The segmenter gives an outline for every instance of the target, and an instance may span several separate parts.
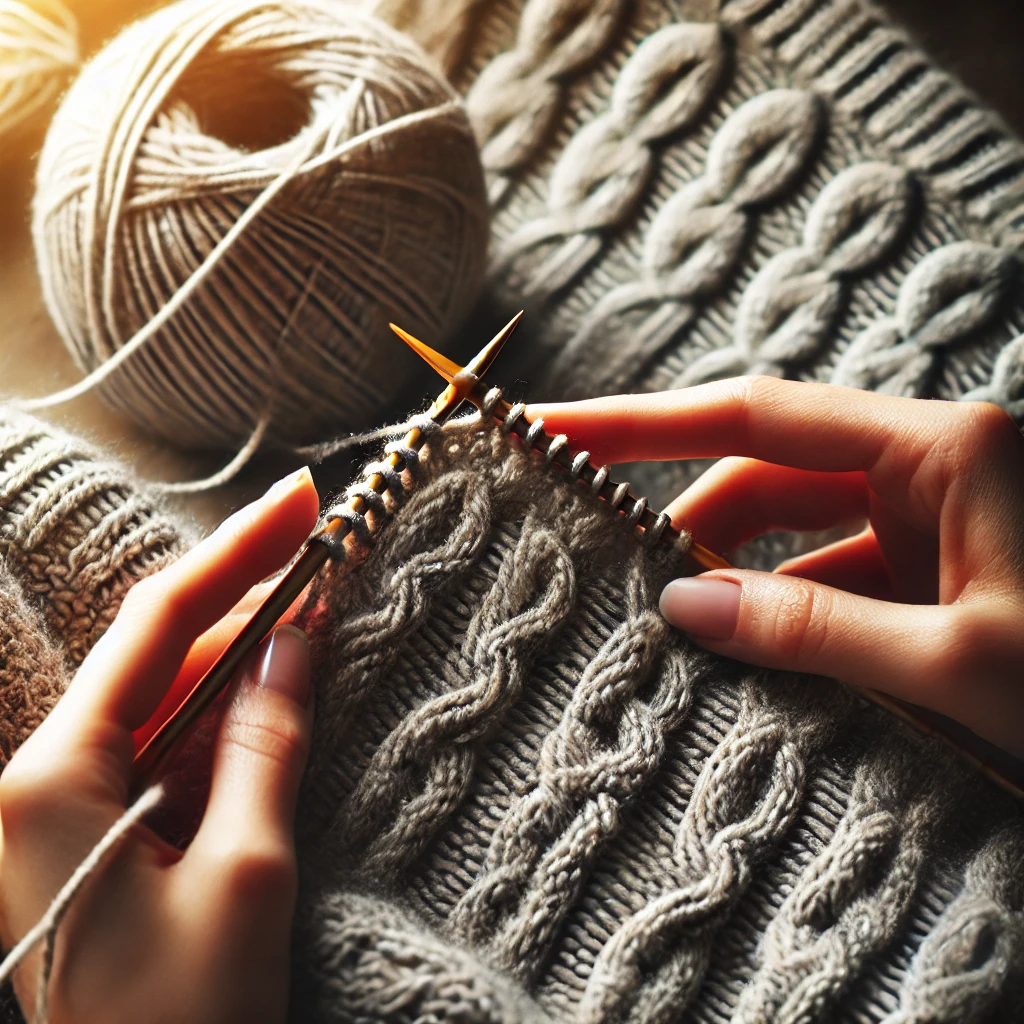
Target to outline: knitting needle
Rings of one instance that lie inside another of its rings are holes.
[[[295,561],[243,628],[229,644],[180,705],[137,753],[133,761],[133,799],[153,780],[155,770],[179,740],[226,687],[249,652],[265,638],[329,558],[331,544],[340,542],[352,530],[347,520],[339,518],[330,521],[312,535]],[[444,423],[458,408],[496,357],[523,315],[521,310],[453,379],[433,403],[426,416],[438,424]],[[413,426],[402,442],[403,447],[417,450],[423,443],[422,430]],[[386,480],[379,474],[371,474],[362,485],[380,495],[386,490]],[[368,511],[365,500],[357,494],[349,498],[348,507],[359,515]],[[395,452],[387,457],[386,463],[398,471],[404,467],[402,457]]]
[[[511,424],[511,431],[563,468],[569,469],[580,479],[596,488],[598,496],[610,502],[635,525],[646,532],[660,530],[658,537],[669,545],[679,541],[680,533],[649,507],[645,499],[635,497],[628,489],[628,485],[610,480],[607,467],[596,467],[580,453],[573,453],[566,443],[541,431],[531,434],[531,425],[520,416]],[[390,324],[391,329],[441,376],[449,382],[466,373],[469,367],[463,368],[396,325]],[[687,553],[703,570],[729,568],[729,563],[706,547],[692,541]],[[474,384],[465,398],[481,410],[490,388],[478,376]],[[501,398],[493,407],[493,415],[498,422],[504,422],[513,406]]]
[[[939,740],[970,767],[984,775],[1020,801],[1024,802],[1024,790],[992,764],[963,745],[932,722],[920,716],[913,705],[879,692],[848,684],[861,697],[895,715],[921,733]],[[582,479],[591,485],[602,470],[595,469],[588,459],[581,468],[577,460],[587,453],[574,454],[563,441],[553,455],[548,455],[558,439],[534,429],[520,415],[512,425],[512,431],[538,451],[564,468],[573,470]],[[645,499],[639,499],[622,489],[626,486],[605,479],[597,490],[600,496],[611,501],[644,530],[655,529],[660,518],[647,507]],[[390,323],[390,328],[446,381],[465,380],[470,367],[462,367],[395,325]],[[729,561],[693,542],[689,553],[703,569],[732,569]],[[482,411],[490,388],[477,374],[465,398]],[[502,423],[514,407],[500,399],[492,408],[496,420]],[[663,526],[660,538],[674,544],[681,534],[670,526]]]

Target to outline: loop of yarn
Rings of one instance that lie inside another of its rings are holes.
[[[57,0],[0,0],[0,136],[5,134],[56,97],[63,85],[65,74],[78,63],[77,28],[74,16]]]
[[[414,365],[380,354],[392,319],[436,341],[454,329],[476,296],[489,231],[483,175],[472,129],[453,89],[414,43],[369,15],[308,0],[182,0],[134,24],[91,61],[68,94],[53,122],[39,164],[32,228],[47,308],[87,380],[54,398],[64,400],[92,387],[146,428],[187,446],[239,448],[265,427],[267,440],[290,445],[315,442],[381,417]]]

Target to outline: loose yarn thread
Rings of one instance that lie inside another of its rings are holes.
[[[60,924],[85,883],[97,874],[108,858],[126,837],[133,827],[160,803],[164,795],[163,784],[157,784],[145,790],[131,806],[118,818],[77,867],[69,879],[53,899],[42,917],[11,950],[0,964],[0,985],[4,984],[39,943],[44,942],[44,955],[37,986],[35,1016],[36,1024],[45,1024],[49,1017],[48,999],[49,983],[52,972],[55,941]]]
[[[403,382],[399,365],[377,358],[372,345],[391,319],[402,319],[435,339],[455,328],[475,297],[488,231],[482,171],[471,129],[456,95],[416,45],[371,17],[347,8],[342,15],[312,0],[238,0],[213,6],[185,0],[136,23],[90,63],[57,114],[40,161],[33,229],[45,299],[59,330],[86,378],[73,387],[25,405],[35,408],[68,400],[94,388],[148,429],[190,447],[254,448],[262,439],[286,444],[309,443],[379,417]],[[95,110],[112,112],[97,126]]]
[[[73,15],[57,0],[0,0],[0,136],[5,135],[55,98],[62,87],[66,74],[78,64],[77,26]]]

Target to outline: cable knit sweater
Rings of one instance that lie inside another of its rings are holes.
[[[1024,834],[1019,807],[898,722],[825,680],[759,673],[702,652],[666,625],[655,608],[658,591],[682,567],[680,551],[648,547],[607,504],[476,416],[432,437],[368,561],[354,571],[332,564],[315,585],[302,618],[312,640],[318,711],[298,823],[301,890],[293,944],[293,1021],[552,1021],[863,1022],[964,1022],[1020,1019],[1024,965]],[[0,421],[4,629],[0,678],[5,759],[50,707],[134,579],[163,565],[189,541],[183,530],[118,467],[27,417],[6,412]]]
[[[665,626],[655,607],[660,585],[682,569],[679,551],[651,550],[583,489],[475,418],[433,437],[368,561],[352,573],[335,564],[320,578],[303,615],[314,649],[318,715],[298,826],[302,886],[294,933],[293,1021],[490,1021],[933,1024],[1020,1020],[1024,1014],[1024,840],[1020,808],[936,747],[829,681],[755,672],[700,651]],[[539,391],[554,396],[661,387],[750,371],[836,381],[907,395],[992,398],[1024,418],[1024,357],[1016,251],[1024,223],[1024,147],[866,2],[845,0],[380,0],[372,6],[428,45],[466,95],[488,174],[494,219],[487,302],[530,309],[521,346]],[[163,564],[188,542],[180,528],[119,469],[25,417],[3,414],[0,537],[3,547],[5,758],[47,710],[133,580]],[[647,477],[657,501],[682,482],[672,471]]]

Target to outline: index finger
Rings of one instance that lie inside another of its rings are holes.
[[[609,463],[741,456],[800,469],[820,471],[871,471],[896,444],[903,461],[922,458],[957,414],[956,403],[915,401],[834,385],[789,381],[771,377],[739,377],[674,391],[598,398],[571,403],[531,405],[526,412],[531,419],[543,417],[547,433],[566,433],[574,448],[588,450],[596,461]]]

